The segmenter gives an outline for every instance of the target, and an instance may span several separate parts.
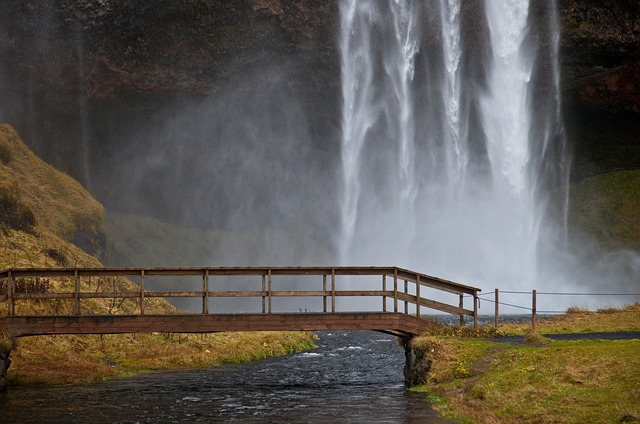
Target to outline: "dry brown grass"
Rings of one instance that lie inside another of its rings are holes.
[[[640,331],[640,303],[635,303],[621,308],[611,307],[604,308],[596,311],[591,311],[576,307],[569,308],[565,314],[549,318],[540,319],[537,321],[536,332],[543,334],[593,332],[632,331]],[[531,327],[530,323],[526,323],[510,324],[507,323],[499,325],[498,334],[515,335],[523,335],[530,331]]]
[[[314,335],[308,332],[249,332],[245,333],[220,333],[201,335],[185,334],[141,334],[74,336],[48,336],[20,338],[12,354],[13,361],[8,376],[11,385],[32,385],[61,384],[102,381],[109,378],[159,370],[191,369],[209,367],[225,363],[241,363],[306,350],[313,347]]]
[[[94,233],[102,232],[104,224],[104,211],[101,205],[74,179],[50,166],[37,157],[24,143],[13,128],[6,124],[0,124],[0,145],[3,150],[10,152],[9,159],[6,163],[0,162],[0,187],[18,186],[20,201],[30,208],[41,227],[45,228],[68,241],[72,240],[78,230]]]

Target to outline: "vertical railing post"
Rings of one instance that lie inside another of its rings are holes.
[[[209,269],[205,269],[205,271],[203,277],[203,307],[202,311],[205,315],[209,313]]]
[[[459,308],[462,309],[463,309],[464,305],[464,295],[465,294],[461,293],[459,295]],[[460,322],[459,323],[460,326],[464,326],[465,322],[464,312],[463,314],[462,312],[459,317]]]
[[[416,273],[416,315],[419,319],[420,317],[421,300],[420,293],[420,275]]]
[[[327,294],[326,296],[327,290],[327,276],[325,273],[323,276],[323,312],[326,313],[327,311]]]
[[[494,320],[494,328],[497,329],[499,324],[499,291],[497,287],[495,290],[494,305],[495,305]]]
[[[409,295],[408,284],[408,282],[405,278],[404,283],[404,294],[407,296]],[[407,297],[406,298],[405,296],[404,307],[404,313],[407,314],[408,314],[408,302]]]
[[[264,273],[262,276],[262,312],[263,314],[266,313],[266,276]]]
[[[394,313],[398,313],[398,280],[397,269],[394,269]]]
[[[268,271],[268,313],[271,314],[272,312],[272,271],[270,268]]]
[[[536,291],[535,288],[532,292],[532,331],[535,332],[536,330],[536,305],[537,301],[536,296]]]
[[[81,314],[80,313],[80,284],[78,271],[76,268],[74,271],[74,312],[76,316]]]
[[[139,295],[140,303],[140,314],[143,315],[145,314],[144,306],[145,294],[145,288],[144,283],[145,277],[145,273],[144,269],[141,269],[140,280],[140,297]]]
[[[335,269],[332,269],[331,280],[331,302],[332,300],[331,311],[333,313],[335,313],[336,299],[335,293],[336,283],[336,278]]]
[[[12,275],[12,271],[8,271],[7,291],[7,295],[8,309],[7,314],[9,317],[14,315],[15,313],[15,306],[13,297],[14,285],[14,280]]]
[[[386,292],[386,274],[383,274],[382,277],[382,289],[385,294]],[[383,312],[386,312],[387,308],[386,303],[386,296],[387,295],[383,294],[382,301],[383,301],[382,306]]]
[[[474,308],[474,329],[478,329],[478,309],[479,303],[478,290],[474,290],[473,296]]]

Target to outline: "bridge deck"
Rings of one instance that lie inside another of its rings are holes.
[[[423,319],[414,316],[397,313],[369,312],[348,313],[347,312],[329,314],[318,313],[229,314],[201,315],[112,315],[78,316],[18,316],[0,319],[0,327],[17,337],[39,335],[84,334],[151,333],[155,332],[172,333],[198,333],[248,331],[311,331],[334,330],[368,330],[391,331],[407,334],[417,334],[421,332],[425,323]]]

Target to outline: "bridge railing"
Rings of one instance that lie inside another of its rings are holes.
[[[357,303],[353,298],[374,299],[380,300],[365,302],[368,309],[376,302],[378,311],[409,314],[421,317],[427,309],[459,315],[462,324],[465,316],[472,316],[477,327],[479,289],[473,287],[396,267],[190,267],[169,268],[33,268],[9,269],[0,272],[0,312],[7,316],[29,316],[88,315],[95,314],[95,308],[90,307],[91,302],[102,301],[101,307],[109,314],[154,314],[153,300],[157,298],[190,300],[199,303],[196,313],[206,314],[259,312],[267,314],[276,312],[276,301],[283,300],[288,308],[300,304],[308,312],[307,304],[316,312],[333,313],[345,311]],[[224,310],[233,299],[251,299],[258,300],[250,305],[245,301],[238,307]],[[315,303],[295,302],[302,298],[320,300]],[[246,311],[247,307],[257,307],[258,311]],[[49,303],[49,308],[35,307]],[[295,311],[304,312],[301,306]]]

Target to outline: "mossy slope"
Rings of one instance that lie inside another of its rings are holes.
[[[10,125],[0,123],[0,197],[5,205],[10,203],[13,207],[5,208],[4,211],[13,210],[15,217],[11,220],[6,212],[0,222],[5,231],[10,229],[32,231],[37,229],[48,232],[76,245],[91,254],[101,257],[105,253],[104,208],[74,179],[50,166],[37,157],[25,144]]]

